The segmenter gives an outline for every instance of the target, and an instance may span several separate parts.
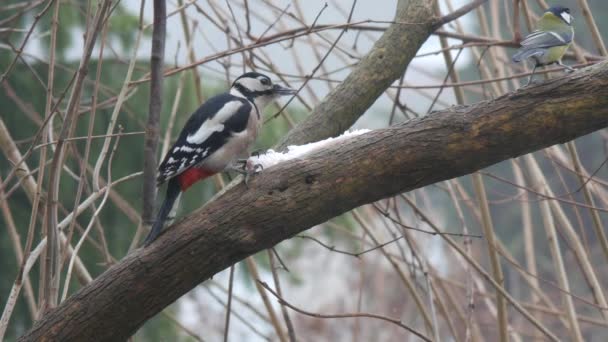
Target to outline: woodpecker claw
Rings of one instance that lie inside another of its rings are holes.
[[[244,181],[247,188],[249,187],[249,179],[254,175],[260,173],[263,169],[263,165],[257,163],[255,164],[249,159],[238,159],[231,168],[234,171],[240,174],[244,175]]]
[[[241,165],[242,169],[245,170],[246,167],[249,162],[249,159],[247,158],[245,159],[238,159],[235,161],[235,165]]]
[[[248,188],[248,182],[251,177],[256,174],[260,173],[263,169],[263,165],[259,164],[253,164],[253,165],[250,170],[249,167],[250,163],[249,162],[247,167],[248,169],[245,175],[245,184]]]

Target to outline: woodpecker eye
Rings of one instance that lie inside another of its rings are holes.
[[[271,83],[269,79],[265,78],[262,78],[260,81],[262,85],[268,86]]]

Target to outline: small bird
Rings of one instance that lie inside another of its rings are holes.
[[[561,6],[554,6],[545,11],[537,24],[537,29],[526,37],[521,43],[521,47],[512,57],[513,62],[519,62],[525,59],[532,58],[535,63],[533,71],[526,85],[531,83],[535,71],[537,67],[553,64],[557,64],[564,67],[570,71],[574,71],[574,69],[561,63],[561,59],[571,44],[574,36],[574,31],[572,25],[572,19],[569,9]]]
[[[248,156],[248,151],[255,140],[262,122],[261,117],[262,112],[269,103],[280,96],[295,94],[295,90],[272,83],[269,77],[256,72],[247,72],[236,79],[228,92],[214,96],[200,106],[189,118],[176,141],[164,158],[158,169],[157,187],[168,181],[165,198],[150,232],[145,240],[144,245],[149,245],[160,233],[166,219],[179,195],[193,184],[233,166],[238,158]]]

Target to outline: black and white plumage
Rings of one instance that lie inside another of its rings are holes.
[[[178,138],[163,160],[159,167],[157,181],[159,185],[196,165],[201,166],[205,165],[207,170],[218,172],[224,169],[226,165],[222,165],[216,161],[215,163],[210,162],[209,157],[215,157],[215,153],[225,145],[229,138],[240,138],[240,135],[245,135],[246,144],[254,140],[257,134],[257,126],[260,121],[259,115],[248,100],[228,93],[224,93],[211,98],[195,111],[185,125]]]
[[[294,94],[294,90],[275,84],[265,75],[254,72],[248,72],[237,78],[232,85],[229,92],[214,96],[200,106],[189,118],[174,144],[163,159],[158,169],[157,184],[160,185],[168,181],[167,194],[154,224],[145,242],[146,246],[159,235],[166,218],[170,212],[177,197],[194,183],[224,170],[239,158],[248,156],[248,151],[255,140],[262,122],[261,117],[262,110],[273,100],[280,96]]]

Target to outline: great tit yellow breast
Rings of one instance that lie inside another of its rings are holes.
[[[561,59],[567,50],[570,44],[566,45],[560,46],[557,46],[549,48],[545,54],[545,60],[541,62],[544,64],[550,62],[561,60]]]

